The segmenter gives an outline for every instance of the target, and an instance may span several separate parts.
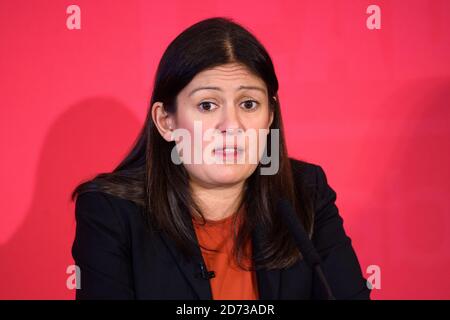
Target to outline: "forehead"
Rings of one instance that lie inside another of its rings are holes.
[[[210,85],[236,88],[243,85],[257,85],[265,88],[265,84],[263,80],[252,72],[244,65],[236,63],[231,63],[229,64],[221,65],[201,71],[191,81],[186,88],[187,90],[192,89],[198,86],[206,86]]]

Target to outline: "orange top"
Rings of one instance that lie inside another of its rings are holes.
[[[200,245],[209,249],[216,249],[220,252],[209,251],[201,247],[202,255],[206,265],[207,271],[215,271],[215,277],[210,279],[212,294],[214,300],[258,300],[258,295],[256,275],[254,271],[247,271],[238,267],[236,261],[232,255],[233,241],[232,225],[233,215],[224,219],[216,221],[206,220],[206,224],[203,225],[202,220],[193,217],[194,227]],[[251,240],[245,245],[246,256],[251,258]],[[243,264],[248,266],[250,261],[246,259]]]

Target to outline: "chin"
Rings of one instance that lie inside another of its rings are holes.
[[[253,172],[255,168],[249,168],[248,165],[224,164],[215,164],[211,169],[209,173],[210,178],[218,184],[229,184],[238,183],[243,181],[247,179]]]

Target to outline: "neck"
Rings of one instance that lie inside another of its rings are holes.
[[[192,190],[193,198],[196,203],[200,208],[205,218],[205,219],[215,221],[224,219],[232,215],[237,212],[242,198],[245,181],[236,184],[218,187],[216,186],[203,186],[191,181],[190,185]]]

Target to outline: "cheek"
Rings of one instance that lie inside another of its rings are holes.
[[[243,118],[242,119],[243,124],[246,128],[261,129],[265,128],[269,128],[270,122],[270,113],[268,109],[268,107],[263,107],[261,108],[263,109],[258,112],[254,113],[244,114]]]
[[[267,116],[264,116],[253,119],[248,119],[247,123],[246,130],[250,130],[256,133],[256,140],[249,141],[251,140],[247,138],[247,143],[255,143],[259,147],[264,148],[267,139],[265,138],[269,132],[270,128],[270,124],[269,122],[270,118]]]
[[[191,170],[198,170],[198,164],[205,161],[204,156],[204,152],[211,151],[207,154],[211,153],[216,140],[215,141],[210,132],[207,135],[207,131],[210,127],[207,122],[198,120],[193,122],[185,121],[180,121],[177,125],[179,134],[176,139],[176,145],[179,154],[183,159],[186,164],[195,164],[195,168]]]

